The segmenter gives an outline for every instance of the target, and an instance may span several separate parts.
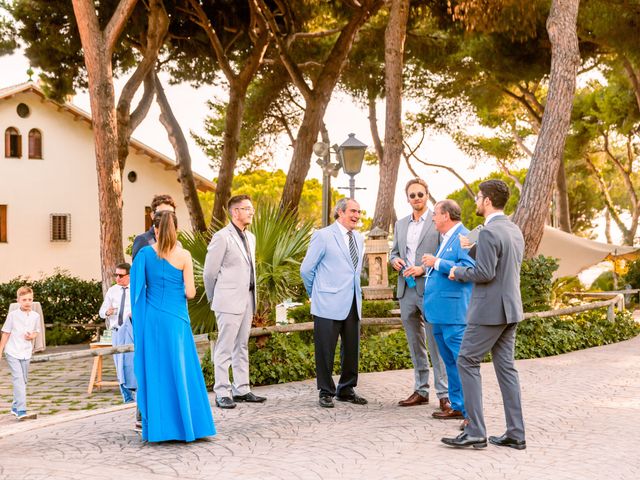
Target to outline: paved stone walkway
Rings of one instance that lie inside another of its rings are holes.
[[[96,389],[92,394],[86,394],[93,362],[93,358],[80,359],[31,364],[29,373],[28,392],[28,408],[30,412],[34,412],[41,416],[46,416],[71,411],[91,410],[118,404],[122,399],[118,387],[104,387],[100,390]],[[13,423],[14,417],[9,415],[12,399],[12,387],[11,380],[5,358],[0,360],[0,429],[4,426]],[[115,367],[111,357],[106,357],[103,362],[103,380],[115,380]],[[72,345],[59,347],[47,347],[45,354],[53,354],[71,350],[88,349],[88,345]]]
[[[438,439],[444,435],[456,435],[458,423],[430,418],[434,405],[406,408],[396,407],[396,401],[411,392],[412,372],[408,370],[361,375],[358,392],[371,401],[366,407],[339,403],[333,411],[317,407],[313,380],[254,389],[270,398],[265,405],[241,405],[233,411],[213,410],[219,435],[192,443],[144,444],[132,429],[133,411],[129,408],[106,412],[70,412],[61,424],[50,425],[61,415],[0,427],[0,479],[166,479],[178,477],[188,479],[409,479],[420,478],[447,479],[554,479],[640,479],[640,454],[635,439],[640,426],[640,337],[625,342],[549,358],[518,361],[523,393],[528,448],[523,452],[491,446],[483,450],[456,450],[443,446]],[[502,408],[492,365],[483,365],[486,417],[489,434],[502,434],[504,429]]]

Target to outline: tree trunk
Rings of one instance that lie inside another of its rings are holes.
[[[317,141],[318,135],[326,109],[329,100],[317,100],[314,98],[311,102],[307,102],[305,112],[296,137],[296,141],[292,159],[287,175],[281,201],[281,208],[285,210],[297,211],[306,177],[310,167],[310,160],[313,149],[313,144]]]
[[[360,2],[361,7],[354,12],[348,23],[342,30],[314,83],[314,89],[310,88],[299,69],[290,58],[287,46],[278,36],[279,32],[272,15],[269,19],[269,26],[277,41],[278,52],[294,83],[305,99],[306,105],[304,117],[298,131],[292,159],[281,198],[280,208],[296,212],[299,204],[305,179],[309,170],[313,145],[316,141],[325,112],[336,84],[345,65],[356,35],[361,27],[371,16],[375,14],[382,4],[382,0],[372,0],[368,2]],[[263,12],[269,16],[269,12],[265,7],[264,2],[261,2]]]
[[[525,243],[525,257],[530,258],[536,255],[540,243],[555,181],[562,158],[569,125],[576,82],[576,75],[580,60],[576,27],[579,0],[553,0],[547,24],[547,29],[551,43],[552,51],[549,91],[540,132],[520,200],[513,219],[523,232]]]
[[[385,231],[389,231],[393,219],[394,199],[399,167],[403,148],[402,125],[402,77],[404,61],[404,51],[409,10],[409,0],[395,0],[391,2],[389,18],[385,33],[385,95],[386,101],[384,151],[383,156],[380,160],[380,177],[376,204],[372,227],[378,227]]]
[[[173,113],[157,74],[154,73],[155,88],[157,101],[161,110],[160,121],[165,128],[170,142],[174,150],[178,164],[179,180],[181,184],[184,198],[189,214],[192,229],[197,231],[204,232],[207,230],[202,207],[199,201],[197,189],[195,183],[191,166],[191,159],[187,141],[179,124]]]
[[[147,114],[153,99],[153,78],[151,74],[161,48],[164,42],[169,26],[169,19],[161,0],[150,0],[148,5],[149,13],[147,30],[145,34],[146,44],[142,50],[142,59],[122,90],[117,106],[118,138],[118,158],[120,169],[124,170],[129,151],[129,144],[132,133],[137,127]],[[132,115],[131,111],[131,103],[135,94],[144,80],[145,87],[143,96]]]
[[[607,241],[607,243],[611,244],[613,243],[611,233],[611,216],[608,209],[605,209],[605,237]]]
[[[379,164],[381,162],[384,155],[384,150],[379,134],[377,119],[377,115],[376,98],[371,96],[368,101],[369,123],[372,137]]]
[[[568,191],[564,161],[560,161],[556,179],[557,199],[557,206],[558,228],[563,231],[568,233],[572,233],[568,195]]]
[[[206,34],[212,50],[219,65],[229,84],[229,100],[226,111],[222,158],[217,183],[212,214],[212,225],[223,225],[226,221],[226,210],[228,201],[231,196],[231,189],[240,141],[240,135],[244,111],[244,104],[248,87],[261,66],[269,43],[268,30],[255,2],[249,2],[251,21],[250,32],[246,32],[252,43],[252,47],[238,74],[234,70],[231,63],[239,63],[234,59],[229,57],[217,33],[202,6],[197,0],[189,0],[189,4],[193,9],[197,19],[196,23],[201,26]]]
[[[224,225],[226,222],[226,215],[227,203],[231,196],[231,189],[240,141],[240,136],[246,91],[246,87],[242,92],[235,82],[230,84],[229,93],[229,100],[226,110],[225,125],[222,156],[218,176],[212,216],[212,226],[217,224]]]
[[[100,227],[100,248],[102,287],[105,294],[112,283],[112,275],[116,265],[124,260],[122,236],[122,173],[118,162],[117,139],[117,126],[112,66],[112,58],[114,47],[135,5],[137,0],[121,0],[104,30],[100,29],[94,2],[87,0],[73,0],[73,7],[82,45],[88,78],[91,111],[95,147]]]

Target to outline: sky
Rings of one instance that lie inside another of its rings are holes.
[[[196,88],[188,84],[170,85],[165,77],[164,82],[167,97],[188,140],[194,171],[212,180],[217,174],[209,166],[209,161],[204,153],[196,144],[189,132],[204,136],[204,121],[209,113],[207,101],[215,98],[224,99],[226,94],[222,89],[209,86]],[[342,144],[347,138],[349,133],[354,133],[358,139],[368,145],[370,152],[374,151],[368,120],[368,112],[356,105],[346,94],[335,92],[327,110],[325,120],[332,143]],[[448,136],[434,135],[426,139],[417,154],[424,160],[435,163],[444,163],[455,168],[469,182],[486,175],[496,168],[488,162],[472,168],[472,161],[462,153]],[[159,109],[154,101],[146,118],[132,136],[173,159],[174,153],[163,126],[159,122]],[[414,162],[414,168],[429,184],[432,195],[440,200],[463,185],[448,171],[421,166]],[[363,165],[361,173],[356,176],[356,186],[367,188],[356,192],[356,198],[369,217],[373,216],[377,194],[379,178],[377,167]],[[29,79],[26,72],[29,67],[28,59],[20,51],[12,55],[0,57],[0,88],[24,82]],[[400,167],[394,205],[399,218],[410,212],[404,193],[404,184],[413,177],[403,161]],[[274,166],[287,172],[292,153],[288,139],[283,138],[275,151]],[[71,102],[90,113],[88,92],[77,92]],[[340,171],[337,178],[332,178],[332,188],[348,187],[349,177]],[[312,158],[308,178],[322,178],[322,171]],[[378,107],[378,121],[380,134],[384,136],[384,105],[382,101]],[[116,80],[116,95],[118,97],[126,79]]]

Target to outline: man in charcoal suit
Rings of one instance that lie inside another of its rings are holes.
[[[442,438],[442,442],[453,447],[466,447],[483,448],[487,446],[486,430],[482,408],[482,388],[480,372],[480,363],[487,353],[491,350],[495,371],[502,395],[506,420],[506,431],[503,435],[488,437],[492,444],[521,450],[526,448],[525,434],[518,374],[514,364],[514,350],[517,325],[524,317],[520,291],[520,272],[524,249],[524,241],[521,231],[503,212],[510,193],[507,185],[501,180],[488,180],[480,184],[476,200],[477,214],[485,218],[484,228],[480,231],[475,249],[476,267],[453,267],[450,272],[450,279],[474,283],[467,319],[467,324],[458,358],[458,367],[462,385],[468,422],[461,434],[454,438]]]

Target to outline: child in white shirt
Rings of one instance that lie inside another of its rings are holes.
[[[40,332],[38,313],[32,311],[33,297],[33,292],[30,287],[24,286],[18,289],[17,298],[20,308],[9,313],[2,329],[2,336],[0,340],[0,359],[4,351],[12,375],[13,391],[13,402],[10,412],[20,420],[36,417],[27,414],[26,393],[26,388],[28,377],[28,371],[33,348],[33,341]]]

